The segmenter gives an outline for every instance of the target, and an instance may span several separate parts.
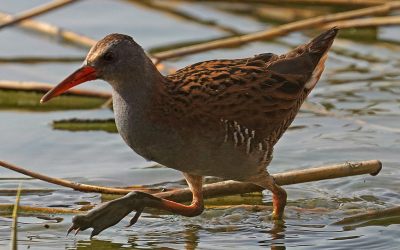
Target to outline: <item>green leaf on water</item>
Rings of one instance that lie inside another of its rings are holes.
[[[102,105],[107,99],[98,97],[90,97],[70,95],[62,95],[47,102],[48,103],[40,104],[40,100],[43,96],[45,94],[41,92],[27,91],[5,90],[0,90],[0,110],[11,110],[15,109],[19,110],[40,111],[68,110],[75,109],[93,109],[101,107]]]
[[[116,133],[118,132],[116,127],[114,118],[106,119],[83,119],[71,118],[73,119],[68,119],[56,121],[53,121],[52,125],[54,129],[62,130],[77,131],[105,131],[111,133]]]

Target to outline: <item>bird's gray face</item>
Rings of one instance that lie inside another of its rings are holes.
[[[141,47],[135,43],[128,40],[115,40],[102,47],[94,47],[89,53],[85,61],[86,65],[97,70],[96,78],[104,80],[108,82],[113,86],[122,82],[127,82],[125,77],[135,75],[140,75],[142,66],[145,59],[145,54]]]
[[[99,79],[109,82],[113,87],[117,87],[118,84],[128,82],[129,79],[125,79],[136,75],[140,77],[142,71],[142,66],[146,56],[142,48],[138,45],[128,36],[116,34],[112,34],[104,38],[95,45],[90,51],[82,66],[76,71],[59,84],[52,89],[41,99],[41,104],[59,95],[69,89],[84,82]]]

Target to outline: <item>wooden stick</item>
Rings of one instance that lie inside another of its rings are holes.
[[[372,161],[367,161],[348,163],[333,166],[317,168],[271,175],[275,180],[278,185],[287,185],[313,181],[327,179],[344,177],[354,175],[366,174],[377,175],[382,167],[381,161],[375,160],[370,160]],[[249,183],[233,181],[226,181],[205,185],[203,188],[203,194],[204,198],[211,198],[215,197],[254,192],[258,192],[264,190],[262,187]],[[164,198],[172,201],[179,202],[191,201],[192,194],[189,188],[175,191],[156,194],[157,197]]]
[[[6,17],[8,20],[4,23],[0,25],[0,29],[17,23],[24,20],[37,16],[50,11],[61,7],[79,0],[55,0],[55,1],[48,3],[42,5],[34,8],[15,15]]]
[[[56,38],[56,41],[61,42],[65,42],[74,45],[76,45],[82,48],[89,49],[93,47],[97,42],[97,40],[90,38],[86,36],[75,33],[75,32],[64,29],[58,27],[45,22],[41,22],[27,19],[18,23],[22,28],[23,28],[29,31],[33,31],[37,33],[37,32],[51,37]],[[1,12],[0,12],[0,21],[6,22],[10,16],[6,14]],[[158,63],[157,68],[160,70],[164,69],[164,65]]]
[[[301,20],[315,17],[321,15],[327,14],[328,13],[316,10],[301,9],[291,8],[281,6],[267,5],[263,5],[260,7],[256,7],[254,11],[254,15],[262,18],[267,20],[271,20],[277,22],[287,23]]]
[[[53,88],[55,86],[54,85],[42,83],[34,82],[26,82],[8,81],[4,81],[0,80],[0,89],[13,90],[33,91],[42,92],[46,92]],[[83,96],[93,97],[106,98],[110,98],[112,93],[85,90],[73,88],[66,91],[65,93],[68,93],[72,95]]]
[[[358,124],[366,125],[375,128],[385,130],[393,132],[400,133],[400,129],[389,127],[381,125],[374,124],[368,123],[362,120],[356,119],[355,119],[352,117],[337,114],[324,109],[318,108],[310,105],[306,103],[303,103],[301,107],[315,112],[321,114],[330,116],[340,118],[346,119]]]
[[[111,188],[96,186],[81,184],[68,181],[56,178],[53,178],[45,175],[21,168],[17,166],[11,164],[0,160],[0,165],[7,168],[12,170],[32,177],[38,179],[51,183],[62,186],[73,188],[74,190],[78,190],[84,192],[93,192],[113,194],[125,194],[130,192],[133,190],[128,190]]]
[[[205,205],[206,210],[207,209],[228,209],[232,208],[237,209],[241,209],[253,211],[272,210],[273,210],[273,206],[255,205],[246,205],[242,204],[244,205]],[[331,212],[334,210],[314,208],[308,209],[302,208],[292,207],[289,209],[303,213],[305,212],[324,213]]]
[[[379,211],[375,211],[370,213],[362,214],[357,215],[348,217],[333,223],[330,225],[340,225],[356,223],[362,221],[374,219],[378,219],[396,216],[400,216],[400,206],[399,206],[391,208],[385,209]]]
[[[305,19],[327,14],[328,11],[323,11],[311,9],[289,7],[266,4],[253,4],[249,3],[231,4],[232,3],[218,1],[207,7],[226,12],[230,12],[242,14],[253,17],[260,18],[263,20],[270,20],[276,22],[287,23]]]
[[[384,3],[391,1],[389,0],[278,0],[280,1],[274,0],[250,0],[247,2],[258,2],[265,3],[282,4],[286,3],[295,4],[318,5],[335,5],[356,6],[371,6],[380,5]],[[225,2],[243,2],[243,0],[225,0]],[[203,1],[210,1],[214,2],[216,0],[200,0]],[[188,1],[194,1],[192,0],[185,0]],[[223,0],[218,0],[221,1]]]
[[[126,1],[142,7],[162,12],[168,14],[169,16],[173,16],[181,21],[185,21],[194,22],[205,26],[209,26],[217,29],[231,33],[233,35],[238,35],[238,32],[233,28],[226,26],[221,25],[215,22],[211,22],[206,20],[199,19],[187,14],[184,12],[179,10],[179,8],[176,8],[176,3],[167,1],[142,1],[128,0],[124,0]]]
[[[253,41],[272,38],[285,35],[289,33],[305,29],[313,28],[327,23],[359,17],[371,15],[379,15],[386,14],[396,9],[400,9],[400,1],[396,1],[394,2],[389,2],[383,5],[377,6],[356,10],[316,17],[291,23],[282,25],[269,30],[242,36],[223,39],[196,45],[186,47],[157,53],[152,56],[160,61],[175,57],[187,55],[201,52],[221,48],[239,46]]]
[[[352,20],[348,20],[330,23],[319,28],[322,29],[328,29],[328,27],[331,27],[336,26],[339,28],[347,28],[368,27],[384,26],[395,25],[399,25],[400,23],[400,16],[386,16],[388,17],[383,17],[367,18]]]
[[[51,208],[43,207],[23,206],[19,206],[18,208],[20,212],[25,213],[40,213],[59,214],[79,214],[86,213],[83,211],[77,211],[65,209]],[[0,211],[4,212],[11,211],[13,210],[15,205],[13,204],[0,204]]]
[[[53,37],[57,38],[57,41],[68,42],[68,43],[89,49],[94,45],[95,45],[97,41],[88,37],[84,36],[68,30],[57,27],[48,23],[31,20],[25,20],[18,23],[22,28],[31,31],[33,31]],[[0,12],[0,21],[4,22],[8,20],[9,15]]]
[[[40,63],[44,63],[63,62],[82,62],[86,59],[83,57],[56,57],[16,57],[10,58],[0,57],[0,63],[24,63],[29,64]]]
[[[383,165],[377,160],[348,163],[333,166],[304,170],[272,175],[278,185],[286,185],[325,179],[344,177],[354,175],[366,174],[377,175],[379,172]],[[50,177],[19,167],[1,160],[0,161],[0,165],[11,170],[51,183],[71,188],[75,190],[86,192],[94,192],[112,194],[126,194],[134,190],[130,190],[117,188],[111,188],[96,186],[81,184]],[[210,198],[238,194],[260,191],[264,190],[263,188],[254,184],[234,181],[225,181],[206,185],[203,188],[203,193],[205,198]],[[192,194],[189,188],[178,190],[154,194],[154,196],[167,199],[178,202],[190,201],[192,198]]]

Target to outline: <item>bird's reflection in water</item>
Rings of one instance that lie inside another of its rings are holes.
[[[259,241],[260,246],[270,246],[272,250],[282,250],[286,249],[282,241],[285,237],[284,233],[286,228],[284,220],[271,220],[272,228],[269,230],[263,232],[266,234],[271,236],[271,239],[266,240],[262,241]],[[187,226],[187,230],[183,230],[183,234],[186,245],[185,244],[184,249],[189,250],[193,250],[197,249],[197,247],[200,241],[199,231],[203,230],[201,226],[189,225],[191,226]]]
[[[197,248],[199,241],[200,237],[198,236],[198,232],[201,227],[199,226],[191,225],[183,232],[186,245],[184,248],[184,249],[189,250],[194,250]]]
[[[285,238],[285,236],[284,232],[286,231],[285,228],[286,228],[284,220],[274,220],[270,223],[274,223],[273,227],[269,230],[263,232],[270,234],[272,238],[272,239],[265,240],[263,241],[259,241],[260,246],[271,246],[271,250],[282,250],[286,249],[286,248],[280,240]]]

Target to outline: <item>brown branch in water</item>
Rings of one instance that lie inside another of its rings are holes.
[[[153,54],[153,57],[160,61],[171,58],[181,56],[197,53],[220,48],[224,48],[238,46],[258,40],[269,39],[276,37],[285,35],[292,32],[317,27],[329,23],[337,21],[372,15],[381,15],[386,14],[396,9],[400,9],[400,4],[399,0],[394,2],[389,2],[385,4],[377,6],[356,10],[322,16],[316,17],[282,25],[269,30],[251,34],[208,42],[201,44],[171,50]]]
[[[12,58],[0,57],[0,63],[24,63],[28,64],[43,63],[51,63],[58,62],[62,63],[69,62],[80,62],[84,61],[85,58],[79,57],[33,57],[14,57]]]
[[[378,174],[382,166],[381,162],[377,160],[370,160],[372,161],[367,161],[348,163],[326,167],[317,168],[272,175],[278,185],[287,185],[333,178],[337,178],[355,175],[368,174],[374,175]],[[14,165],[1,160],[0,161],[0,165],[11,170],[54,184],[72,188],[75,190],[86,192],[94,192],[112,194],[126,194],[132,191],[132,190],[94,186],[76,183],[46,176]],[[239,194],[261,191],[264,189],[263,188],[254,184],[234,181],[225,181],[211,184],[204,185],[203,192],[205,198],[209,198]],[[192,194],[189,188],[177,190],[153,194],[154,196],[167,199],[178,202],[192,201]],[[139,190],[145,192],[147,190]]]
[[[34,82],[28,82],[10,81],[0,80],[0,89],[7,90],[33,91],[42,92],[46,92],[53,88],[55,86],[54,85],[42,83]],[[82,96],[94,97],[105,98],[109,98],[111,97],[111,93],[95,91],[85,90],[73,88],[74,89],[70,89],[65,92],[66,93],[73,95]]]
[[[77,211],[65,209],[52,208],[42,207],[22,206],[18,207],[19,212],[24,213],[40,213],[59,214],[74,214],[78,213],[80,214],[85,212],[83,211]],[[14,208],[14,204],[0,204],[0,211],[2,211],[2,213],[10,213],[12,212]]]
[[[260,4],[243,3],[233,4],[226,2],[215,2],[214,4],[209,6],[210,7],[222,11],[237,14],[237,13],[245,15],[253,18],[255,17],[262,20],[267,20],[275,22],[287,23],[301,20],[318,16],[327,14],[327,11],[323,11],[311,9],[289,7],[265,4],[260,5]]]
[[[355,223],[362,221],[364,221],[374,219],[379,219],[391,217],[396,216],[400,216],[400,205],[396,207],[390,208],[372,212],[371,213],[361,214],[353,216],[348,217],[333,223],[330,225],[341,225]]]
[[[41,33],[51,37],[55,37],[58,42],[70,42],[68,43],[79,45],[80,47],[84,47],[88,49],[95,45],[97,41],[88,37],[81,35],[69,30],[63,29],[45,22],[37,21],[26,19],[26,20],[19,22],[18,25],[27,30]],[[0,21],[7,22],[9,15],[0,12]]]
[[[305,9],[292,8],[281,6],[267,5],[263,5],[254,10],[254,15],[262,18],[268,20],[285,23],[293,22],[310,18],[326,14],[328,13],[322,11]]]
[[[287,185],[320,180],[327,179],[344,177],[353,175],[368,174],[375,175],[380,171],[382,164],[377,160],[370,160],[372,161],[367,161],[348,163],[326,167],[316,168],[271,175],[275,180],[278,185]],[[204,198],[209,198],[239,194],[262,191],[262,187],[249,183],[233,181],[225,181],[212,184],[204,185],[203,190]],[[192,197],[192,192],[188,189],[182,189],[180,190],[156,194],[157,197],[163,198],[177,202],[191,201]]]
[[[383,130],[385,130],[393,132],[400,133],[400,129],[389,127],[381,125],[374,124],[368,123],[362,120],[356,119],[355,118],[343,115],[341,115],[331,112],[327,110],[312,106],[306,103],[303,103],[301,107],[304,109],[307,109],[317,113],[334,117],[345,119],[349,120],[355,123],[369,126],[375,128]]]
[[[26,30],[35,32],[36,33],[40,33],[57,39],[54,40],[58,42],[63,42],[67,43],[88,49],[94,46],[97,42],[97,40],[88,37],[83,35],[78,34],[72,31],[60,28],[51,24],[44,22],[26,19],[18,23],[19,26]],[[5,22],[9,19],[9,15],[4,13],[0,12],[0,21]],[[158,63],[157,67],[159,70],[163,70],[164,66]]]
[[[228,32],[234,35],[238,35],[238,32],[233,28],[226,26],[221,25],[216,22],[212,21],[204,20],[195,17],[189,14],[187,14],[183,11],[179,10],[180,9],[175,7],[178,5],[174,2],[166,1],[146,1],[128,0],[124,0],[126,1],[142,7],[157,11],[159,11],[182,21],[194,22],[201,25],[208,26],[224,31]]]
[[[57,0],[50,2],[34,8],[15,15],[10,15],[7,17],[7,21],[6,21],[2,24],[0,24],[0,29],[17,23],[27,19],[30,18],[46,13],[50,11],[61,7],[74,2],[79,1],[77,0]]]
[[[56,178],[51,177],[38,173],[22,168],[6,162],[0,160],[0,165],[9,169],[34,178],[58,185],[68,187],[78,191],[87,192],[93,192],[111,194],[126,194],[134,190],[118,188],[112,188],[97,186],[88,185],[77,183],[72,182]],[[145,189],[140,191],[153,193],[155,191],[151,189]],[[159,191],[159,188],[154,190]]]
[[[109,194],[126,194],[130,192],[135,190],[150,193],[162,192],[166,189],[160,188],[155,188],[135,189],[113,188],[89,185],[72,182],[56,178],[51,177],[32,171],[22,168],[4,161],[0,160],[0,165],[4,167],[19,173],[30,176],[34,178],[58,185],[71,188],[78,191],[87,192],[93,192]]]
[[[296,4],[317,5],[335,5],[356,6],[371,6],[380,5],[387,2],[392,1],[390,0],[278,0],[280,1],[274,0],[248,0],[247,2],[269,3],[276,4],[283,4],[287,3],[292,4]],[[233,2],[243,2],[243,0],[218,0],[220,1],[232,3]],[[214,2],[216,0],[200,0],[203,1],[210,1]],[[185,0],[188,1],[195,1],[193,0]]]
[[[346,28],[368,27],[384,26],[395,25],[399,25],[400,23],[400,16],[389,16],[385,17],[365,18],[353,20],[349,20],[334,22],[328,24],[321,27],[319,28],[323,29],[327,29],[331,27],[336,26],[341,29]]]
[[[206,210],[207,209],[228,209],[232,208],[237,209],[241,209],[253,211],[272,210],[273,210],[273,206],[255,205],[205,205]],[[291,207],[290,209],[295,211],[302,212],[311,212],[320,213],[331,212],[334,210],[324,209],[309,209],[303,208]]]

